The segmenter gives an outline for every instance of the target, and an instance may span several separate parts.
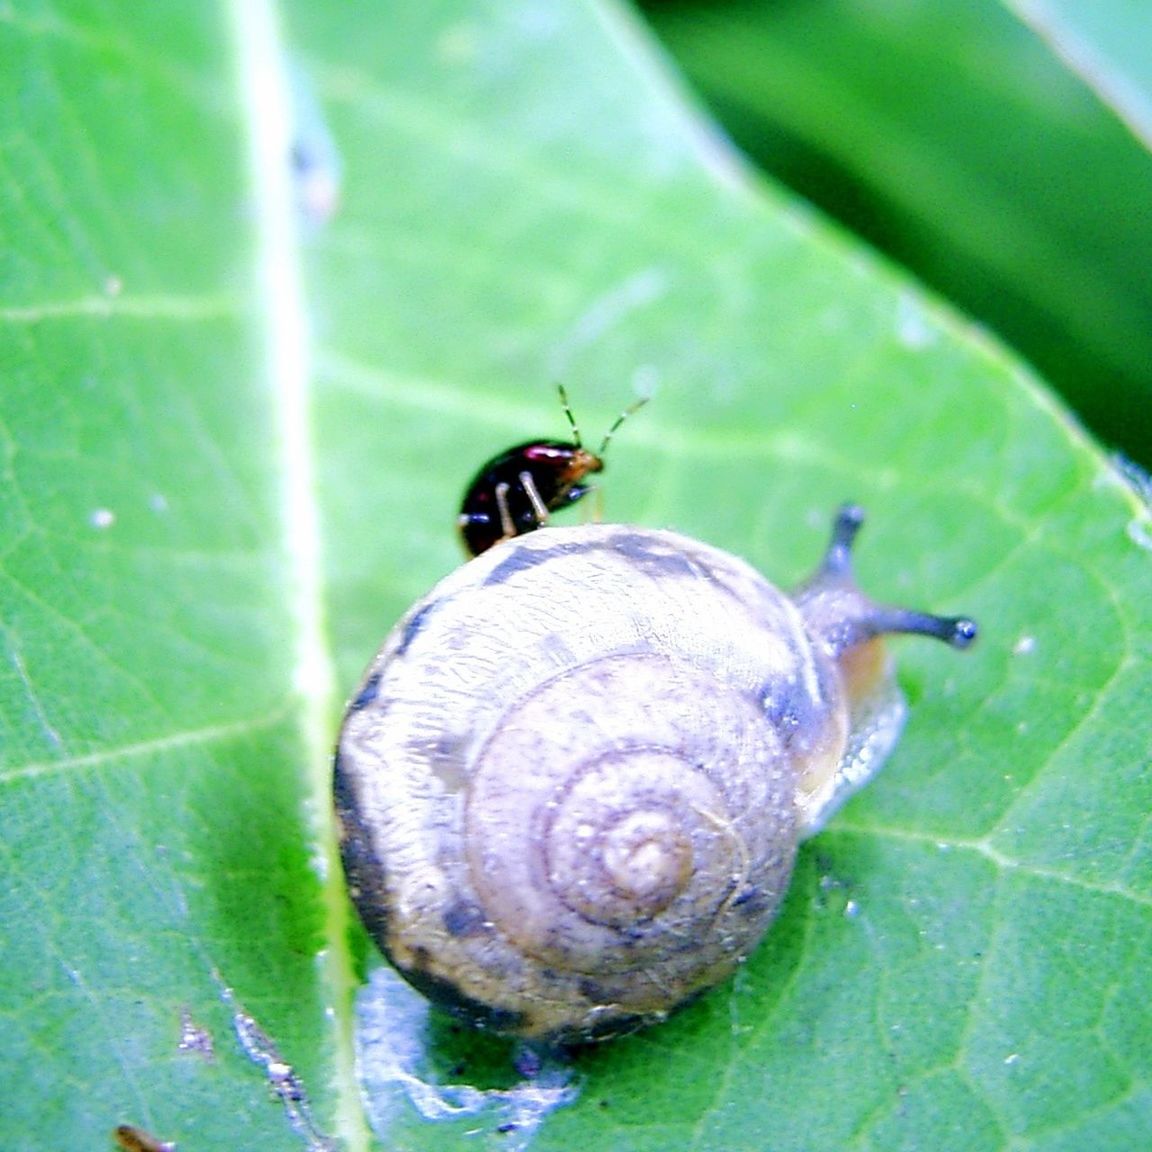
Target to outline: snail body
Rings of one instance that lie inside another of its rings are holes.
[[[963,647],[975,636],[972,623],[877,606],[854,589],[848,556],[861,514],[844,508],[824,564],[812,580],[790,598],[733,555],[675,533],[620,525],[556,528],[501,542],[444,579],[399,622],[374,661],[344,720],[336,761],[335,792],[345,868],[360,916],[390,961],[418,989],[478,1026],[541,1041],[584,1041],[618,1034],[656,1020],[730,974],[762,938],[786,891],[798,841],[818,829],[846,794],[874,772],[898,736],[904,709],[876,637],[889,630],[923,632]]]

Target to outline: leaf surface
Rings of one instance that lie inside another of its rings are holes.
[[[349,1148],[657,1148],[1138,1148],[1150,1138],[1150,811],[1148,511],[1058,405],[1013,359],[771,187],[755,182],[685,103],[623,9],[585,3],[290,6],[284,15],[239,1],[225,12],[49,6],[0,19],[5,90],[0,422],[0,838],[8,880],[0,897],[3,1148],[94,1147],[121,1121],[198,1149],[323,1147],[322,1132]],[[507,1045],[478,1041],[399,997],[385,1015],[386,1065],[368,1133],[351,1068],[356,995],[362,1046],[381,967],[347,909],[332,849],[326,767],[343,697],[404,607],[460,561],[452,525],[463,486],[481,460],[523,437],[564,433],[553,386],[565,382],[585,429],[604,428],[640,385],[657,395],[619,434],[603,485],[611,518],[674,527],[736,551],[786,585],[813,567],[834,506],[852,496],[872,513],[858,556],[862,584],[878,596],[975,614],[983,639],[965,656],[909,640],[897,653],[912,719],[884,774],[803,850],[778,924],[734,980],[659,1028],[579,1055],[566,1107],[531,1109]],[[295,221],[285,153],[292,89],[278,65],[285,42],[318,99],[339,154],[341,204],[330,220]],[[403,1052],[387,1029],[415,1010],[415,1048]],[[456,1117],[430,1122],[420,1112],[448,1099]]]

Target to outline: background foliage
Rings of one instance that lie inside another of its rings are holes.
[[[1148,99],[1152,33],[1142,5],[1111,1],[1089,5],[991,0],[939,0],[926,4],[871,0],[644,0],[652,24],[735,140],[768,171],[911,270],[933,289],[987,324],[1039,368],[1102,437],[1148,467],[1152,458],[1152,282],[1145,272],[1152,258],[1152,107]]]
[[[76,1],[0,7],[0,714],[0,991],[3,1148],[102,1147],[121,1121],[198,1149],[328,1147],[1126,1149],[1152,1140],[1151,808],[1148,507],[1020,361],[794,197],[753,174],[699,111],[627,8],[593,0],[316,5],[128,6]],[[779,924],[735,979],[664,1026],[525,1076],[510,1046],[471,1038],[394,991],[347,909],[333,848],[326,763],[345,695],[403,607],[460,560],[451,526],[463,483],[486,455],[528,435],[560,432],[554,381],[565,381],[587,428],[603,428],[638,386],[657,396],[614,445],[605,498],[611,517],[677,527],[743,554],[782,584],[801,578],[819,554],[831,508],[850,495],[872,511],[860,553],[861,581],[879,596],[974,613],[985,627],[980,647],[965,656],[909,642],[898,653],[913,718],[885,774],[804,851]],[[935,174],[942,229],[978,142],[978,130],[948,148],[903,137],[914,172]],[[1018,220],[1022,248],[1054,255],[1027,273],[1049,299],[1081,286],[1043,220]],[[998,15],[967,25],[968,44],[1011,42],[1060,73],[1059,91],[1093,99],[1046,48]],[[1084,168],[1118,132],[1106,102],[1084,128]],[[1121,322],[1076,353],[1127,359]],[[907,56],[935,60],[940,41],[906,18]],[[1123,213],[1096,223],[1118,250],[1139,251]],[[1086,294],[1103,316],[1116,270]],[[1105,60],[1116,40],[1081,29]],[[373,1081],[368,1124],[356,1074]],[[1000,121],[1033,139],[1007,102]]]

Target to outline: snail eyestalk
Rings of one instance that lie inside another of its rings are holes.
[[[971,618],[946,616],[874,602],[856,586],[852,565],[852,548],[865,519],[865,513],[858,504],[845,504],[837,511],[829,544],[816,574],[797,590],[794,597],[810,629],[827,643],[836,658],[886,634],[915,634],[937,639],[957,649],[968,648],[977,637],[977,626]]]
[[[875,604],[869,623],[873,630],[873,635],[894,634],[908,634],[921,635],[940,640],[952,647],[961,650],[968,647],[975,641],[978,631],[976,623],[968,617],[945,617],[922,612]]]
[[[822,561],[818,576],[833,578],[837,577],[852,581],[852,549],[856,538],[865,521],[865,512],[861,506],[853,504],[844,504],[839,509],[834,520],[831,539]]]

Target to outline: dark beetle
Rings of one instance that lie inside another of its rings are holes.
[[[602,456],[614,433],[629,416],[646,402],[646,396],[625,409],[607,431],[596,454],[584,447],[563,387],[559,387],[560,400],[574,436],[572,441],[534,439],[508,449],[489,459],[476,474],[465,493],[458,522],[464,544],[470,555],[477,556],[501,540],[533,531],[547,522],[551,513],[577,502],[594,488],[585,478],[604,469]]]

